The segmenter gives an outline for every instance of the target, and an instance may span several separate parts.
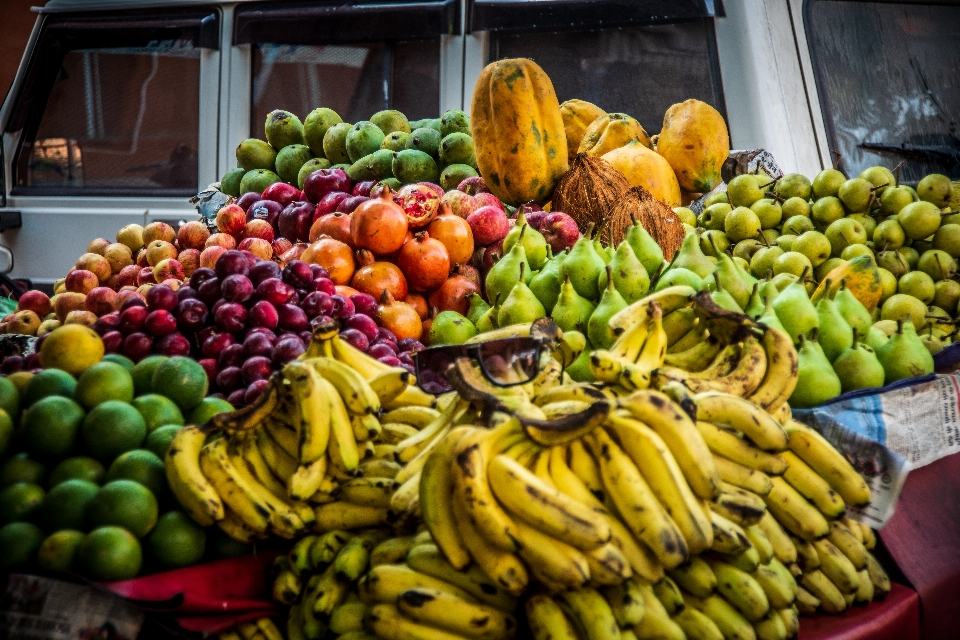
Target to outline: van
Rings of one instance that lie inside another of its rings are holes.
[[[531,57],[549,73],[561,101],[576,97],[635,116],[651,135],[659,132],[664,111],[674,103],[693,97],[715,106],[727,118],[733,149],[767,149],[784,169],[811,175],[836,162],[850,175],[874,164],[901,165],[901,178],[909,183],[934,170],[960,179],[960,65],[960,6],[919,1],[867,2],[844,0],[553,0],[271,1],[221,2],[181,0],[51,0],[41,8],[13,84],[0,111],[0,247],[0,270],[46,289],[66,274],[92,238],[113,236],[123,225],[161,220],[175,225],[197,215],[188,199],[236,165],[234,147],[246,137],[262,137],[265,115],[278,107],[304,116],[316,106],[332,107],[349,123],[386,108],[400,109],[412,119],[435,117],[449,109],[469,110],[473,85],[487,61],[510,57]]]

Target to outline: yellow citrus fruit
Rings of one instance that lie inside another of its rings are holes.
[[[62,369],[75,376],[79,376],[88,368],[102,359],[104,354],[104,345],[99,335],[89,327],[76,324],[69,324],[57,328],[45,337],[40,350],[40,362],[45,369],[52,368]]]
[[[136,576],[142,563],[142,549],[138,540],[130,531],[118,526],[102,526],[90,532],[79,546],[76,555],[76,564],[80,571],[88,578],[99,581],[112,581],[129,579]]]
[[[77,530],[60,530],[52,534],[45,539],[37,551],[37,564],[43,569],[53,571],[67,571],[71,569],[77,550],[85,538],[85,534]]]
[[[22,398],[22,396],[28,383],[34,376],[33,372],[25,371],[20,371],[10,374],[7,378],[15,387]]]

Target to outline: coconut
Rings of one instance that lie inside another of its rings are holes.
[[[635,222],[641,224],[662,249],[665,259],[669,262],[682,244],[685,233],[682,222],[670,207],[641,186],[637,186],[628,190],[614,206],[610,212],[610,219],[606,226],[611,246],[615,246],[621,242],[629,226]]]
[[[578,153],[573,160],[570,170],[563,175],[556,185],[551,204],[552,211],[563,211],[575,219],[582,233],[591,222],[598,228],[609,218],[612,210],[628,191],[631,185],[623,174],[601,158],[588,155],[584,153]]]

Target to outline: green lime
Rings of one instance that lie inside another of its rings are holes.
[[[74,395],[75,400],[88,410],[106,401],[115,400],[128,403],[133,399],[134,391],[134,384],[130,373],[122,365],[112,362],[100,362],[89,367],[79,378]]]
[[[147,546],[154,557],[163,567],[172,568],[182,567],[194,564],[201,560],[205,552],[206,538],[205,530],[184,513],[180,511],[171,511],[164,514],[159,518],[156,526],[147,538]]]
[[[20,412],[20,393],[16,385],[7,377],[0,377],[0,407],[15,419],[19,418]]]
[[[53,571],[67,571],[71,569],[77,550],[85,538],[85,534],[77,530],[59,530],[47,537],[40,546],[37,552],[37,564],[43,569]]]
[[[158,355],[152,355],[145,358],[135,365],[130,372],[134,381],[135,393],[137,396],[149,393],[153,390],[153,376],[155,371],[158,366],[169,359],[168,356]]]
[[[7,524],[0,529],[0,547],[3,551],[0,555],[0,567],[7,569],[21,568],[31,562],[44,539],[44,535],[40,528],[31,523],[21,522]]]
[[[5,462],[2,468],[0,468],[0,486],[7,486],[14,483],[21,482],[25,482],[37,484],[41,484],[47,470],[42,464],[34,460],[30,459],[26,453],[20,453],[13,456]]]
[[[213,397],[205,397],[189,414],[187,423],[195,425],[203,425],[212,417],[217,414],[221,413],[234,411],[234,406],[224,399]]]
[[[4,410],[0,408],[0,457],[3,457],[6,453],[14,433],[14,427],[13,422],[9,414]]]
[[[152,393],[137,397],[132,402],[133,406],[140,412],[146,422],[148,433],[161,426],[171,424],[184,425],[184,417],[178,406],[170,399],[161,395]]]
[[[127,452],[116,458],[107,471],[106,478],[108,482],[120,479],[132,480],[141,484],[147,488],[156,496],[161,496],[167,491],[167,485],[164,461],[152,452],[145,449],[136,449]]]
[[[107,483],[101,487],[87,508],[87,515],[90,526],[95,527],[114,525],[123,527],[140,537],[145,536],[155,526],[158,515],[158,505],[155,497],[145,486],[132,480],[118,479]]]
[[[49,396],[38,401],[25,412],[22,423],[22,439],[28,453],[39,460],[55,460],[67,455],[74,446],[81,423],[84,419],[84,410],[71,399],[59,396]]]
[[[15,387],[18,391],[21,402],[21,409],[25,406],[23,403],[24,394],[26,390],[26,386],[35,375],[35,374],[29,371],[18,371],[20,372],[13,373],[7,376],[7,378]]]
[[[60,396],[68,398],[73,398],[77,382],[68,372],[58,369],[46,369],[34,375],[27,383],[22,396],[22,407],[28,408],[41,399],[50,396]]]
[[[99,490],[99,486],[86,480],[72,479],[58,484],[49,491],[44,499],[40,510],[43,522],[48,530],[69,529],[84,529],[86,524],[85,511]]]
[[[234,557],[249,554],[253,549],[253,545],[240,542],[232,538],[224,532],[218,527],[213,527],[211,531],[209,544],[211,552],[210,555],[212,559],[220,559]]]
[[[81,431],[84,444],[91,456],[105,463],[109,463],[120,454],[140,447],[146,436],[147,428],[142,416],[132,405],[118,401],[107,401],[93,408],[84,420]]]
[[[4,524],[31,520],[39,511],[45,496],[44,490],[39,485],[19,481],[0,490],[0,523]]]
[[[142,562],[142,550],[139,540],[130,532],[120,526],[104,526],[89,532],[79,547],[76,556],[76,565],[85,576],[91,579],[101,581],[111,581],[131,579],[139,572]]]
[[[163,460],[174,436],[181,426],[177,425],[164,425],[154,430],[148,435],[144,444],[144,448],[151,451]]]
[[[154,372],[152,381],[153,391],[169,398],[175,402],[182,411],[187,412],[197,406],[207,394],[208,388],[208,380],[204,369],[198,362],[188,357],[180,356],[174,356],[159,365]]]
[[[135,364],[130,358],[116,353],[110,353],[112,354],[107,354],[103,357],[102,362],[112,362],[118,364],[123,367],[126,371],[130,372],[134,368]]]
[[[99,485],[103,482],[106,472],[104,465],[95,459],[84,456],[77,456],[63,460],[53,469],[48,480],[48,487],[51,489],[59,484],[68,480],[75,479],[85,480]]]

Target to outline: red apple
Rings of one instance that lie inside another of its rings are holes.
[[[361,203],[371,199],[365,196],[350,196],[343,199],[339,204],[336,209],[337,212],[349,214],[353,212]]]
[[[141,286],[145,284],[153,284],[157,282],[155,277],[153,268],[149,267],[145,267],[139,271],[137,279],[137,285]]]
[[[285,206],[277,202],[270,200],[259,200],[251,205],[247,210],[247,218],[248,222],[254,220],[263,220],[275,228],[277,218]]]
[[[271,243],[275,236],[273,228],[271,224],[265,220],[261,219],[254,219],[247,222],[244,232],[244,239],[255,238],[259,238]]]
[[[101,283],[106,281],[113,273],[112,268],[108,260],[104,257],[100,255],[92,253],[84,253],[77,261],[75,268],[89,271],[95,274]]]
[[[181,263],[183,270],[184,278],[189,278],[195,270],[199,267],[201,251],[197,249],[192,248],[190,249],[182,250],[177,259]]]
[[[441,205],[445,205],[449,207],[451,213],[465,219],[480,207],[481,203],[471,195],[457,190],[452,190],[444,194],[440,201]]]
[[[56,295],[53,301],[54,309],[57,319],[63,322],[69,312],[79,310],[85,310],[85,294],[74,292],[67,292]]]
[[[81,269],[75,269],[66,276],[65,283],[65,287],[68,292],[73,292],[86,294],[99,285],[99,280],[95,274],[89,271]]]
[[[121,270],[118,275],[119,277],[119,283],[121,287],[128,286],[136,286],[137,277],[141,269],[135,265],[128,265]]]
[[[236,235],[242,232],[246,222],[246,212],[234,203],[223,207],[216,213],[216,223],[219,230],[223,233],[231,235]]]
[[[181,226],[177,233],[177,241],[181,250],[192,249],[200,250],[204,248],[207,240],[210,236],[210,232],[205,224],[199,221],[189,221]]]
[[[304,181],[303,192],[305,199],[315,204],[319,202],[328,193],[333,191],[350,192],[352,185],[351,180],[343,170],[338,168],[316,170],[309,174]]]
[[[144,226],[142,234],[143,242],[145,246],[155,241],[163,241],[169,243],[173,243],[177,236],[176,231],[168,224],[160,221],[156,221]]]
[[[102,316],[117,310],[117,293],[108,287],[96,287],[88,293],[85,302],[85,309],[99,316]]]
[[[313,221],[313,216],[315,207],[312,203],[305,201],[300,201],[289,204],[281,213],[278,218],[278,229],[283,236],[295,241],[305,241],[308,239],[310,227]]]
[[[581,236],[577,223],[567,214],[558,211],[548,213],[541,221],[540,231],[551,247],[554,254],[572,247]]]
[[[22,294],[18,301],[17,308],[18,311],[28,310],[36,313],[38,317],[42,318],[52,311],[52,306],[50,298],[44,292],[37,290],[28,290]]]
[[[511,223],[502,209],[492,206],[482,206],[467,217],[467,221],[471,228],[475,242],[479,245],[488,245],[504,238],[511,228]]]
[[[279,237],[274,240],[271,244],[274,257],[280,257],[293,248],[293,242],[287,238]]]
[[[97,315],[87,310],[76,310],[68,313],[62,324],[79,324],[84,326],[91,327],[97,322]],[[16,321],[11,322],[12,333],[16,333],[23,332],[17,330],[15,325]],[[20,313],[32,314],[32,312],[22,312]]]
[[[263,198],[259,192],[251,191],[243,194],[234,202],[236,204],[245,210],[249,210],[250,206]]]
[[[241,241],[238,247],[241,250],[248,251],[261,260],[268,260],[272,258],[273,254],[273,249],[270,242],[264,239],[254,237],[252,238],[248,237]]]
[[[351,197],[349,193],[336,191],[326,194],[317,205],[314,214],[313,219],[315,220],[322,216],[327,215],[336,211],[343,200]]]
[[[474,196],[480,193],[489,193],[489,190],[483,178],[478,176],[467,178],[457,185],[457,190],[468,194]]]
[[[505,211],[503,204],[496,196],[491,193],[485,193],[481,192],[474,195],[474,196],[481,204],[481,206],[493,206]]]
[[[124,304],[131,300],[138,300],[142,302],[144,298],[136,289],[131,287],[132,288],[125,288],[117,293],[117,304],[118,308],[122,308]]]
[[[176,247],[169,242],[161,240],[155,240],[146,245],[146,256],[148,265],[153,267],[160,263],[163,259],[176,258],[178,254]]]
[[[184,269],[181,263],[177,259],[169,258],[158,263],[154,268],[154,277],[157,282],[162,282],[169,279],[173,279],[182,281],[185,277],[184,273]]]
[[[205,243],[204,249],[216,246],[224,248],[226,250],[235,249],[237,242],[234,236],[224,233],[217,233],[210,236]]]
[[[270,185],[262,192],[262,199],[277,202],[284,208],[291,203],[302,199],[302,194],[297,188],[287,183],[282,182],[278,182]]]

